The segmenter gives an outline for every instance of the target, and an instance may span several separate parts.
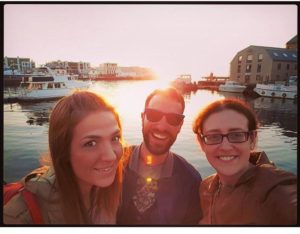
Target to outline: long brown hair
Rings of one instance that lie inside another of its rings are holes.
[[[84,206],[75,175],[70,162],[70,148],[74,127],[88,114],[97,111],[108,111],[114,114],[122,135],[122,129],[119,116],[115,109],[102,97],[94,93],[86,91],[77,91],[72,94],[63,98],[57,102],[50,116],[49,125],[49,146],[50,154],[56,176],[56,182],[60,193],[62,210],[66,225],[67,224],[86,224],[91,223],[88,212]],[[97,204],[101,209],[105,209],[109,215],[116,213],[120,200],[121,192],[122,160],[120,160],[113,184],[105,188],[93,188],[90,195],[92,204]]]

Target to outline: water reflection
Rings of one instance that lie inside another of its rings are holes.
[[[26,122],[27,124],[32,125],[36,125],[43,126],[41,125],[45,124],[49,122],[49,112],[29,112],[27,115],[28,120]]]
[[[297,104],[294,100],[269,98],[260,97],[253,100],[252,104],[254,109],[258,115],[260,122],[262,126],[273,125],[277,126],[283,129],[282,134],[291,137],[297,137]]]
[[[41,126],[45,124],[47,125],[49,121],[49,116],[53,108],[53,107],[57,100],[56,101],[52,101],[32,102],[27,102],[15,104],[10,104],[6,105],[5,111],[9,112],[18,111],[23,112],[27,118],[26,123],[29,125],[36,125]]]
[[[219,92],[219,94],[225,98],[234,98],[238,99],[245,100],[245,96],[241,93],[225,92]]]
[[[186,102],[186,107],[185,112],[186,118],[176,141],[172,147],[172,150],[186,158],[190,163],[194,165],[204,178],[210,174],[214,173],[214,169],[210,166],[201,150],[191,129],[192,123],[195,117],[200,110],[213,101],[229,97],[233,97],[244,100],[250,104],[257,113],[261,124],[259,131],[259,149],[264,150],[272,161],[282,168],[297,174],[297,104],[292,100],[286,100],[266,98],[247,98],[239,93],[229,93],[200,89],[196,91],[184,92],[183,95]],[[38,166],[39,162],[39,156],[48,151],[48,138],[49,116],[57,100],[55,101],[45,101],[37,103],[24,103],[4,104],[4,153],[3,157],[4,167],[4,179],[9,182],[20,178],[31,170]],[[145,100],[148,94],[157,88],[165,87],[166,84],[155,81],[127,82],[123,81],[114,83],[110,82],[97,82],[90,90],[106,97],[111,104],[116,107],[120,114],[123,128],[124,139],[129,144],[140,144],[142,137],[141,113],[144,108]]]
[[[282,134],[289,137],[297,137],[297,100],[287,99],[270,98],[260,97],[256,98],[246,97],[241,93],[219,92],[220,95],[226,98],[232,97],[246,101],[254,110],[257,114],[261,126],[274,126],[282,128]]]

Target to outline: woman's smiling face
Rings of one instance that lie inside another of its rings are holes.
[[[120,140],[121,136],[120,129],[114,114],[108,111],[97,111],[89,114],[77,124],[77,125],[74,129],[71,144],[71,164],[80,188],[84,190],[88,190],[93,186],[106,187],[112,184],[115,177],[118,164],[123,152],[122,145]]]
[[[238,178],[248,169],[250,165],[249,160],[251,149],[255,141],[252,137],[249,137],[247,141],[240,143],[230,143],[227,138],[228,137],[223,137],[223,141],[219,144],[209,145],[205,144],[202,139],[199,139],[200,144],[202,149],[205,153],[208,161],[216,170],[219,176],[220,176],[221,182],[229,184],[235,183]],[[226,109],[221,111],[213,113],[204,121],[202,135],[221,134],[227,134],[233,132],[248,132],[248,119],[242,114],[230,109]]]

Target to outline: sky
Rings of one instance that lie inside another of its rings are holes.
[[[11,57],[22,57],[31,58],[38,66],[56,60],[80,62],[88,62],[94,67],[107,62],[116,63],[120,66],[137,66],[150,68],[157,74],[160,79],[173,80],[180,74],[191,74],[193,81],[198,81],[201,77],[208,76],[212,71],[215,76],[229,76],[230,70],[230,62],[237,53],[250,45],[277,47],[284,48],[286,43],[297,34],[297,6],[292,4],[253,4],[249,5],[241,4],[205,4],[164,4],[72,4],[5,4],[4,9],[4,56]]]

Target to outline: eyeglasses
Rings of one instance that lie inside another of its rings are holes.
[[[223,138],[226,137],[229,142],[232,143],[240,143],[245,142],[248,140],[249,136],[253,131],[248,131],[250,132],[233,132],[226,134],[220,134],[202,135],[200,133],[200,136],[203,140],[205,144],[210,145],[220,144],[223,142]]]
[[[181,123],[185,116],[181,114],[171,113],[165,113],[154,109],[148,108],[146,108],[144,112],[146,116],[147,120],[148,120],[151,122],[157,122],[161,120],[163,116],[165,116],[168,123],[169,124],[173,126],[177,126]]]

